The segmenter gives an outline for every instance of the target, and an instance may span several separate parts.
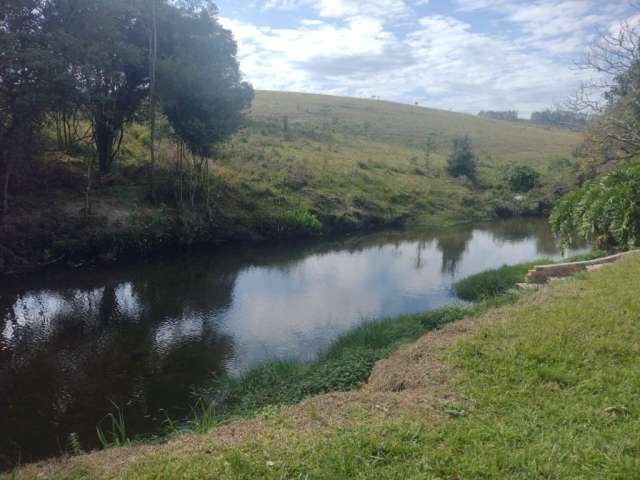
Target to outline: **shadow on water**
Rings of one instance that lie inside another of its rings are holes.
[[[149,261],[82,272],[54,271],[0,288],[0,468],[59,454],[69,448],[69,434],[76,433],[84,449],[97,447],[96,426],[113,408],[114,403],[124,408],[129,435],[157,433],[167,415],[177,418],[185,414],[193,388],[225,373],[234,374],[273,357],[310,360],[341,334],[364,320],[418,312],[456,301],[450,286],[459,278],[507,263],[529,261],[538,257],[559,255],[546,222],[528,220],[504,222],[427,232],[389,232],[322,243],[236,249],[169,255]]]

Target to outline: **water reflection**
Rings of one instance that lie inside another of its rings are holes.
[[[452,302],[451,284],[460,278],[491,267],[557,254],[554,241],[544,222],[507,222],[435,232],[380,234],[317,245],[287,246],[170,256],[150,262],[80,273],[51,272],[24,285],[6,285],[0,293],[0,466],[60,453],[67,447],[69,433],[76,432],[85,448],[95,446],[95,426],[116,404],[125,406],[129,433],[151,432],[159,426],[165,415],[180,416],[189,400],[191,388],[225,372],[234,374],[266,359],[290,357],[310,360],[337,336],[365,319],[417,312]]]

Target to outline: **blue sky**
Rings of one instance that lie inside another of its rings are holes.
[[[524,116],[563,101],[590,75],[574,66],[598,33],[613,30],[623,21],[637,16],[626,0],[284,0],[217,0],[222,23],[233,32],[239,45],[239,57],[244,74],[255,88],[366,97],[376,96],[385,99],[471,113],[486,109],[516,109]]]

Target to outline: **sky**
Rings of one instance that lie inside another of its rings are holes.
[[[375,96],[383,99],[475,114],[482,110],[518,110],[523,117],[566,100],[590,74],[574,67],[599,32],[611,31],[624,20],[638,14],[623,0],[217,0],[221,23],[233,32],[238,43],[240,64],[245,77],[258,89],[305,92],[369,98]]]

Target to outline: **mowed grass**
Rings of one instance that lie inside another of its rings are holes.
[[[69,462],[57,472],[59,478],[118,478],[133,479],[186,478],[247,479],[251,478],[374,479],[438,478],[489,479],[501,478],[554,479],[640,479],[640,297],[636,294],[640,283],[640,257],[635,256],[594,273],[581,274],[525,301],[488,311],[470,332],[452,345],[446,360],[451,370],[450,389],[459,404],[443,406],[448,418],[434,422],[431,417],[406,417],[400,407],[392,419],[360,422],[348,427],[323,426],[304,432],[291,430],[286,422],[257,431],[251,439],[235,445],[218,443],[214,434],[203,438],[196,448],[148,454],[117,467],[86,456]]]

